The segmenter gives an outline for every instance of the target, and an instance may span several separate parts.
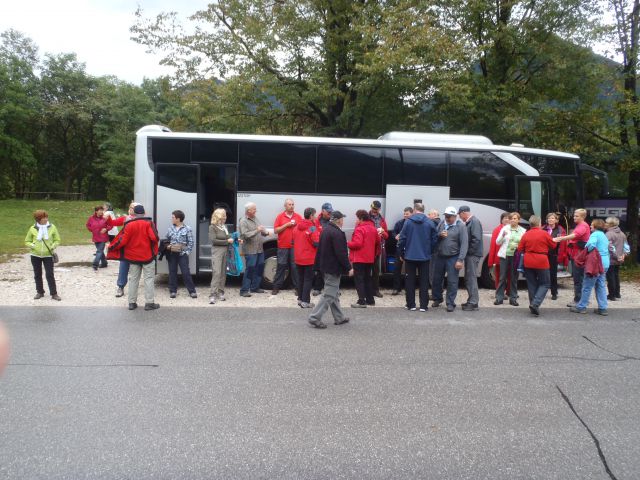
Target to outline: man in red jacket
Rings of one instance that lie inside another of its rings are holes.
[[[286,198],[284,205],[285,210],[277,216],[274,222],[274,232],[278,235],[277,246],[277,267],[273,283],[272,295],[277,295],[284,284],[287,269],[289,269],[293,285],[298,291],[298,297],[300,293],[298,286],[298,278],[294,260],[293,241],[293,232],[296,226],[303,218],[294,211],[294,200],[290,198]]]
[[[137,302],[138,288],[141,274],[144,274],[145,297],[145,310],[155,310],[161,306],[154,302],[154,263],[158,250],[159,237],[155,226],[151,218],[145,216],[145,211],[143,205],[136,205],[133,210],[134,218],[127,221],[119,235],[109,247],[110,252],[120,252],[120,257],[130,263],[129,272],[129,287],[128,294],[129,310],[137,309]]]
[[[550,279],[548,251],[556,245],[548,233],[540,228],[541,222],[540,217],[534,215],[529,218],[530,230],[524,233],[518,246],[518,251],[524,253],[524,272],[527,283],[529,299],[529,309],[533,315],[538,316],[540,307],[550,287]]]
[[[304,214],[304,219],[300,221],[294,229],[293,234],[295,264],[298,272],[298,279],[299,283],[298,288],[299,293],[298,304],[301,308],[311,308],[315,305],[310,302],[310,297],[313,278],[313,266],[314,264],[321,231],[315,224],[315,218],[316,210],[310,207],[305,209]]]

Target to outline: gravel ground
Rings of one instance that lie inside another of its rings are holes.
[[[118,269],[118,261],[110,261],[108,267],[94,272],[91,266],[94,249],[93,244],[80,246],[62,246],[57,249],[62,262],[55,267],[55,274],[58,292],[62,298],[61,302],[52,301],[48,295],[39,300],[33,300],[35,289],[29,255],[17,256],[6,262],[0,264],[0,284],[3,288],[3,294],[0,298],[0,305],[84,306],[88,305],[127,306],[127,297],[115,298],[116,281]],[[156,275],[156,302],[166,306],[183,306],[213,308],[222,308],[242,306],[255,308],[286,307],[298,308],[296,298],[292,290],[286,290],[275,296],[268,294],[254,294],[249,298],[239,297],[239,279],[228,278],[226,293],[227,300],[213,305],[208,305],[209,279],[206,275],[197,280],[198,299],[193,299],[188,296],[186,289],[179,284],[177,299],[170,299],[167,286],[168,275]],[[640,285],[625,282],[622,286],[622,301],[609,303],[609,308],[640,308]],[[572,284],[570,278],[560,280],[559,300],[553,302],[548,295],[543,307],[564,307],[572,298]],[[382,290],[384,298],[376,300],[376,307],[390,307],[401,308],[405,304],[404,295],[391,296],[390,281],[384,281]],[[346,279],[342,293],[341,301],[344,307],[356,301],[356,296],[352,281]],[[480,290],[480,307],[493,307],[494,292],[490,290]],[[521,283],[520,290],[521,308],[526,306],[526,291]],[[458,295],[458,304],[467,300],[466,291],[460,289]],[[139,303],[144,302],[142,290],[139,290]],[[506,303],[502,308],[507,310],[513,308]]]

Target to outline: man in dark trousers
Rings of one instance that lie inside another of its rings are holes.
[[[316,328],[323,329],[328,326],[322,322],[322,317],[329,307],[333,316],[335,325],[340,325],[348,322],[349,318],[345,316],[341,308],[339,298],[340,275],[346,274],[352,269],[349,261],[346,236],[342,230],[344,215],[338,211],[332,211],[329,224],[322,230],[314,268],[323,274],[324,282],[324,289],[319,301],[309,317],[309,323]]]
[[[392,295],[397,295],[403,290],[404,276],[402,273],[403,262],[400,260],[400,256],[398,254],[399,250],[397,248],[393,275],[393,288]],[[406,220],[413,214],[413,207],[404,207],[403,218],[395,224],[393,232],[396,242],[399,242],[400,234]]]
[[[328,202],[322,203],[320,214],[316,217],[315,224],[319,232],[320,232],[327,226],[330,221],[330,217],[333,210],[332,204]],[[313,281],[312,292],[311,292],[313,296],[319,296],[324,287],[323,277],[320,272],[314,271],[314,276]]]
[[[468,298],[467,302],[462,304],[463,311],[475,311],[479,309],[478,277],[481,273],[481,265],[483,254],[483,228],[480,222],[471,212],[469,206],[463,205],[458,210],[458,214],[461,220],[465,223],[467,231],[468,243],[467,254],[465,258],[465,284],[468,294]]]
[[[399,254],[405,263],[406,277],[405,287],[406,291],[406,308],[411,311],[416,311],[415,294],[416,273],[418,273],[420,282],[419,289],[420,312],[426,312],[428,308],[428,282],[429,264],[432,254],[437,242],[437,235],[432,223],[424,213],[424,205],[417,202],[414,206],[415,213],[407,219],[400,234],[399,243]]]
[[[385,249],[385,243],[389,235],[386,221],[381,213],[381,202],[377,200],[373,200],[369,214],[370,218],[373,222],[381,239],[381,251],[380,255],[377,255],[374,261],[372,278],[374,293],[374,297],[382,298],[383,296],[379,288],[380,280],[380,276],[383,267],[382,262],[385,257],[384,253]]]

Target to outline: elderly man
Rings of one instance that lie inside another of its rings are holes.
[[[475,311],[479,309],[478,277],[481,272],[481,264],[483,253],[483,229],[479,220],[471,212],[469,206],[461,206],[458,211],[461,220],[465,223],[467,231],[468,243],[467,254],[465,258],[465,284],[468,294],[468,298],[467,302],[462,304],[462,309],[466,311]]]
[[[264,290],[260,288],[264,266],[264,254],[262,237],[269,235],[266,229],[260,222],[256,216],[257,207],[255,203],[250,202],[245,205],[245,215],[240,221],[238,227],[239,237],[243,242],[243,251],[245,258],[246,267],[240,292],[240,295],[244,297],[251,297],[251,293],[264,293]]]
[[[376,228],[381,241],[381,254],[376,256],[374,261],[372,278],[374,293],[374,297],[382,298],[383,296],[379,288],[380,280],[380,276],[382,269],[382,260],[385,247],[385,243],[389,236],[387,223],[381,213],[381,202],[377,200],[374,200],[370,207],[369,215]]]
[[[333,210],[332,203],[326,202],[322,204],[320,213],[315,220],[315,224],[319,232],[320,232],[327,226],[330,221],[330,217]],[[312,295],[316,296],[320,294],[324,287],[324,283],[323,276],[320,272],[314,271]]]
[[[404,278],[402,271],[403,263],[398,254],[398,249],[396,249],[396,255],[393,276],[393,288],[392,295],[398,295],[403,288]],[[403,218],[398,221],[394,226],[393,232],[396,242],[399,242],[400,234],[406,220],[413,214],[413,207],[405,207],[403,213]]]
[[[277,248],[277,266],[273,284],[272,295],[277,295],[284,284],[287,270],[289,270],[294,288],[298,291],[298,282],[297,271],[294,258],[293,241],[293,234],[296,225],[302,221],[302,217],[294,211],[294,200],[288,197],[284,203],[284,211],[277,216],[274,222],[274,232],[278,235]]]
[[[344,214],[335,210],[331,214],[331,220],[322,232],[316,257],[315,268],[324,275],[324,291],[318,303],[309,317],[309,322],[314,328],[323,329],[328,326],[322,322],[322,317],[329,307],[333,316],[335,325],[340,325],[349,322],[349,318],[345,317],[340,305],[339,296],[340,279],[342,275],[346,274],[352,269],[349,261],[346,236],[342,230]]]

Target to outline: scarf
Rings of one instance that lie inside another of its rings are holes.
[[[50,223],[48,221],[46,225],[37,224],[35,225],[38,229],[37,239],[38,241],[47,240],[49,239],[48,231],[48,227],[50,227]]]

